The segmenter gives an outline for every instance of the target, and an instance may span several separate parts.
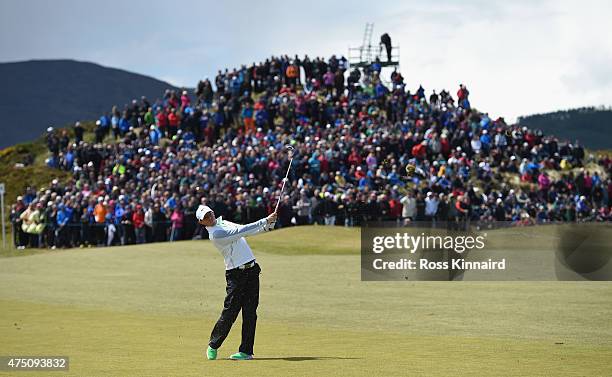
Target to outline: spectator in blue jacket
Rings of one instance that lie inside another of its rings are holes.
[[[56,219],[57,226],[55,231],[56,235],[56,247],[67,247],[67,239],[66,239],[68,228],[68,224],[72,214],[72,211],[65,205],[62,202],[58,207]]]

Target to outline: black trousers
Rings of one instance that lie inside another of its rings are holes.
[[[221,314],[212,331],[209,343],[210,347],[217,349],[220,347],[228,335],[232,326],[241,310],[242,310],[242,341],[238,351],[252,355],[255,335],[257,316],[256,312],[259,300],[259,275],[261,271],[259,264],[255,263],[253,267],[244,270],[234,269],[226,271],[226,297],[224,301],[224,307]]]

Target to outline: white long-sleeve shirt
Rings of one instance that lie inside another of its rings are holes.
[[[267,222],[265,218],[249,224],[243,225],[237,224],[223,219],[220,217],[216,219],[216,225],[206,228],[209,234],[209,238],[222,255],[224,259],[226,270],[230,270],[255,259],[254,255],[244,237],[257,234],[266,231]]]
[[[405,196],[399,201],[403,204],[402,211],[402,216],[405,218],[414,217],[416,214],[416,199],[413,197]]]
[[[439,202],[436,198],[432,198],[429,197],[425,198],[425,214],[429,216],[435,216],[437,212],[438,208]]]

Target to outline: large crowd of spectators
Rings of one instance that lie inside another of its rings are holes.
[[[93,138],[87,138],[78,122],[71,131],[48,128],[49,167],[70,171],[72,178],[64,183],[54,179],[47,188],[28,188],[12,207],[11,215],[17,247],[64,247],[125,244],[207,237],[204,228],[197,226],[194,213],[199,203],[211,206],[217,215],[243,224],[260,218],[274,210],[289,158],[284,146],[289,144],[296,148],[288,184],[279,208],[278,227],[309,224],[358,226],[365,221],[508,221],[516,223],[540,223],[560,221],[610,221],[611,159],[606,156],[586,156],[583,147],[515,124],[507,125],[503,118],[494,119],[472,108],[468,88],[461,84],[455,97],[445,90],[427,96],[423,87],[411,92],[400,73],[394,70],[388,83],[381,79],[381,66],[376,63],[364,70],[349,69],[346,58],[333,56],[329,59],[281,56],[231,70],[219,71],[213,82],[207,78],[198,83],[195,92],[167,90],[161,99],[152,102],[144,97],[102,116],[97,120]],[[408,164],[416,165],[416,174],[407,177],[404,168]]]

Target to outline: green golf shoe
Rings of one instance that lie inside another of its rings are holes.
[[[207,354],[208,361],[209,360],[215,360],[217,357],[217,349],[214,349],[209,346],[208,346],[206,354]]]
[[[230,356],[230,359],[235,360],[252,360],[253,358],[253,356],[242,352],[238,352]]]

